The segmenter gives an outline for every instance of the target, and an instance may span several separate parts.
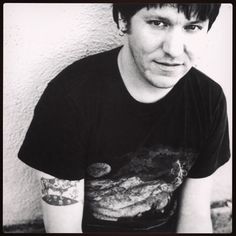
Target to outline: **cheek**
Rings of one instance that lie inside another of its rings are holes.
[[[146,63],[145,62],[149,54],[150,48],[148,44],[148,42],[144,37],[140,37],[140,35],[133,35],[135,36],[131,37],[130,38],[129,44],[133,55],[136,62],[137,63],[142,65]]]
[[[147,51],[151,53],[161,48],[162,44],[163,44],[163,40],[161,34],[160,36],[161,32],[159,35],[151,34],[152,35],[147,35],[146,39],[144,43],[145,43],[145,47],[147,48]]]
[[[139,31],[139,33],[135,35],[134,40],[136,40],[136,44],[139,45],[140,49],[146,54],[150,54],[154,52],[161,47],[161,33],[157,34],[154,33],[149,31],[150,30],[142,30],[144,31]]]

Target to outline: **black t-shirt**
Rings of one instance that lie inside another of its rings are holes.
[[[228,126],[225,95],[218,84],[193,67],[174,87],[167,95],[157,102],[147,104],[136,101],[128,92],[121,78],[117,63],[117,57],[120,47],[112,50],[85,58],[74,63],[66,68],[54,79],[48,85],[36,107],[33,119],[19,153],[19,158],[24,162],[34,168],[62,179],[75,180],[85,178],[85,204],[83,222],[83,232],[96,231],[116,231],[157,231],[174,231],[178,202],[178,193],[185,178],[202,178],[210,175],[230,158]]]

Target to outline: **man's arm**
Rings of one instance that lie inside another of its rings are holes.
[[[177,226],[177,233],[212,233],[212,226],[210,210],[210,200],[211,194],[212,176],[204,178],[198,179],[188,178],[184,184],[180,198],[180,205],[178,221]]]
[[[38,171],[38,175],[41,187],[42,197],[42,201],[43,215],[45,228],[47,233],[82,233],[82,217],[83,213],[84,191],[84,179],[76,181],[72,181],[59,179],[47,174]]]

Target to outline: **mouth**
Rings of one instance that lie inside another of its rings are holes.
[[[177,63],[179,62],[175,63],[163,62],[155,61],[155,63],[165,66],[170,67],[176,67],[184,65],[182,64],[184,63]]]

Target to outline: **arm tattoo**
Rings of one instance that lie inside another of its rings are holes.
[[[57,178],[53,178],[49,179],[42,177],[40,183],[41,183],[42,191],[42,199],[47,203],[51,205],[58,206],[60,206],[71,205],[79,202],[79,192],[78,188],[79,184],[80,181],[76,181],[62,180]]]

